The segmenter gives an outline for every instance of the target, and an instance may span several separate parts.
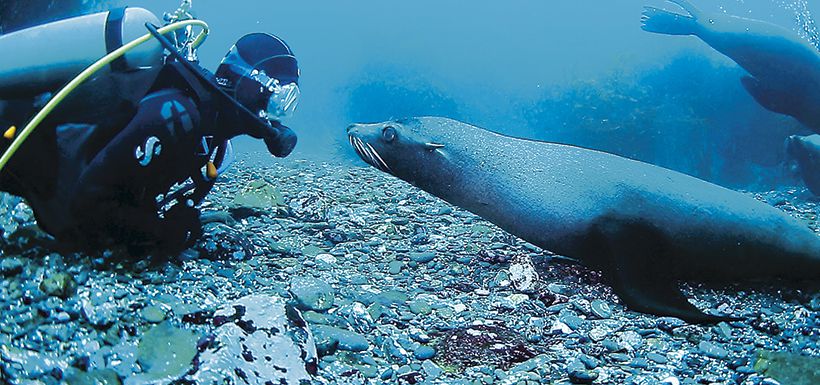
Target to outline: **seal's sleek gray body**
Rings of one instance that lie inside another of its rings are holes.
[[[669,0],[686,10],[690,15],[683,15],[652,7],[645,7],[643,14],[643,29],[651,32],[675,35],[695,35],[715,49],[733,60],[751,75],[741,78],[743,86],[762,106],[772,111],[792,116],[816,132],[820,131],[820,53],[810,44],[788,29],[763,21],[721,14],[706,14],[685,0]]]
[[[601,269],[621,299],[632,309],[655,314],[674,316],[694,322],[711,322],[722,318],[704,315],[689,303],[676,286],[678,280],[712,280],[724,282],[757,277],[820,278],[820,238],[797,220],[772,207],[743,194],[670,170],[606,153],[567,145],[513,138],[446,118],[415,118],[400,121],[348,127],[351,143],[365,161],[453,204],[475,213],[513,234],[546,250],[577,259],[594,268]]]

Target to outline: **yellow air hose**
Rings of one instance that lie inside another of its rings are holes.
[[[83,82],[100,70],[136,47],[152,39],[152,33],[148,33],[126,44],[105,56],[84,70],[55,94],[48,102],[29,122],[19,133],[0,159],[0,173],[11,158],[27,138],[50,113],[72,92]],[[200,20],[184,20],[165,26],[157,30],[162,35],[189,26],[200,26],[202,30],[192,43],[193,48],[199,47],[205,40],[209,32],[208,24]]]

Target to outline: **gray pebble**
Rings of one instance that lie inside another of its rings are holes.
[[[23,263],[20,258],[16,257],[4,257],[0,263],[0,272],[3,276],[10,277],[19,274],[23,271]]]
[[[703,354],[708,357],[719,359],[726,359],[729,354],[727,350],[720,346],[711,342],[705,341],[701,341],[698,346],[699,351]]]
[[[414,351],[414,357],[419,360],[427,360],[432,358],[435,356],[436,352],[434,348],[424,345],[422,345]]]
[[[596,299],[591,302],[590,306],[593,314],[600,318],[610,318],[612,314],[612,310],[609,303],[600,299]]]
[[[410,259],[415,262],[420,263],[426,263],[432,261],[435,257],[436,256],[435,252],[411,252],[409,255]]]
[[[574,370],[569,373],[569,378],[572,383],[577,384],[591,384],[598,378],[598,374],[594,371],[578,370]]]
[[[335,297],[335,293],[332,287],[325,282],[312,277],[294,277],[290,283],[290,290],[296,300],[297,304],[300,308],[312,310],[320,312],[328,310],[334,305]]]
[[[399,275],[404,265],[404,263],[400,261],[394,260],[388,263],[388,270],[390,274],[395,275]]]
[[[166,316],[166,312],[158,306],[154,305],[150,305],[143,309],[141,313],[144,320],[151,323],[158,323],[164,321]]]
[[[344,329],[329,326],[319,325],[311,327],[317,340],[333,341],[337,341],[338,345],[338,349],[355,352],[366,351],[369,347],[369,342],[366,337],[358,333]]]
[[[659,364],[665,364],[669,361],[668,360],[665,355],[660,354],[655,352],[651,352],[646,355],[648,359]]]
[[[438,378],[442,375],[443,371],[441,368],[432,361],[426,359],[422,364],[422,368],[426,375],[428,379],[434,380]]]

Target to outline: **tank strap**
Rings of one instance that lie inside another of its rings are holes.
[[[105,41],[107,53],[110,53],[123,46],[122,34],[123,20],[124,22],[126,7],[121,7],[109,11],[106,21],[105,28]],[[110,64],[112,71],[117,72],[125,72],[127,69],[127,64],[124,56],[121,56]]]

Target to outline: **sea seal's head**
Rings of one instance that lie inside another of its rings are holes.
[[[786,141],[787,166],[790,170],[794,169],[793,165],[796,163],[798,169],[806,185],[814,195],[820,196],[820,133],[807,136],[790,135]]]
[[[426,117],[422,118],[410,118],[371,124],[352,124],[347,129],[350,142],[357,153],[365,162],[380,170],[388,173],[422,188],[440,182],[442,178],[452,178],[446,174],[454,168],[449,167],[448,142],[464,124],[447,118]]]

